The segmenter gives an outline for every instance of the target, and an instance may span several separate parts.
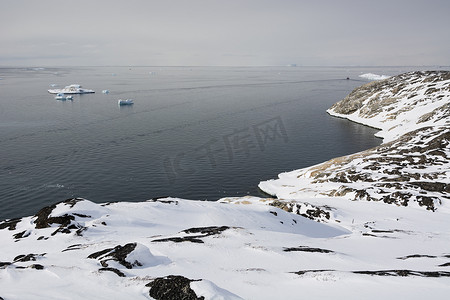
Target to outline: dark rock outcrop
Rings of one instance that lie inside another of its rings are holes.
[[[120,277],[126,277],[126,275],[122,272],[119,270],[115,268],[107,267],[103,267],[105,268],[101,268],[97,271],[102,272],[107,271],[112,272],[119,276]]]
[[[330,213],[332,210],[332,208],[326,205],[322,206],[316,206],[309,203],[304,202],[290,201],[274,200],[269,203],[269,205],[285,210],[284,211],[297,214],[307,218],[313,220],[320,222],[325,222],[330,219]]]
[[[101,265],[105,268],[109,268],[108,261],[115,261],[122,265],[128,269],[132,269],[135,266],[143,266],[139,261],[131,262],[127,261],[126,258],[136,247],[138,245],[135,243],[129,243],[123,246],[119,245],[113,248],[104,249],[104,250],[93,253],[88,256],[88,258],[93,259],[98,259]]]
[[[293,247],[283,248],[283,251],[288,252],[304,252],[321,253],[334,253],[334,251],[326,249],[310,247],[306,246],[300,246],[296,247]]]
[[[45,256],[46,253],[42,253],[44,254],[35,254],[19,255],[15,257],[13,261],[16,262],[21,262],[36,261],[37,259],[37,258]]]
[[[197,297],[196,293],[191,289],[190,284],[194,280],[181,276],[170,275],[170,276],[155,279],[145,286],[150,287],[149,296],[157,300],[204,300],[204,296]]]
[[[20,218],[13,218],[15,219],[11,219],[3,221],[0,222],[0,230],[8,228],[8,230],[15,230],[17,225],[21,220]]]
[[[376,276],[396,276],[405,277],[409,276],[430,277],[450,277],[450,272],[442,271],[423,271],[401,270],[381,270],[379,271],[353,271],[353,273],[358,274],[362,274]]]
[[[419,277],[450,277],[450,272],[444,271],[417,271],[402,269],[397,270],[388,270],[366,271],[351,271],[351,273],[362,275],[381,276],[404,277],[412,277],[410,276]],[[336,272],[339,272],[336,270],[302,270],[292,273],[299,275],[304,275],[308,273]]]
[[[68,199],[59,203],[44,207],[33,217],[37,218],[34,220],[35,228],[38,229],[48,228],[55,224],[60,226],[51,234],[52,236],[58,233],[64,233],[68,234],[75,230],[76,234],[81,236],[83,231],[87,229],[78,223],[73,221],[77,218],[89,218],[90,216],[75,213],[73,214],[65,214],[61,216],[50,216],[52,212],[56,207],[60,203],[72,207],[78,202],[84,200],[80,198],[74,198],[72,199]]]
[[[217,235],[230,228],[231,227],[225,226],[210,226],[208,227],[191,228],[181,231],[188,236],[183,236],[171,237],[159,239],[152,240],[152,242],[174,242],[178,243],[182,242],[203,243],[202,238],[213,235]],[[194,235],[188,235],[193,233]]]

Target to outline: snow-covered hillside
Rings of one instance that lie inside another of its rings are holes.
[[[259,186],[265,192],[283,199],[300,199],[304,197],[337,197],[352,200],[381,201],[398,205],[419,205],[433,211],[450,200],[450,72],[411,72],[380,81],[369,83],[356,89],[344,99],[331,107],[328,111],[331,115],[345,118],[381,129],[377,135],[384,138],[384,143],[377,147],[358,153],[333,159],[324,163],[300,170],[279,174],[279,179],[261,182]]]
[[[450,292],[450,281],[449,134],[450,71],[405,74],[365,85],[331,108],[330,113],[379,128],[386,143],[367,151],[335,159],[309,168],[281,174],[279,179],[260,183],[260,187],[278,198],[239,197],[222,199],[216,202],[196,201],[173,198],[155,199],[139,203],[122,202],[98,204],[82,199],[70,199],[42,209],[33,216],[0,222],[0,299],[302,299],[424,299],[447,299]]]
[[[307,199],[302,200],[324,208],[331,213],[328,220],[321,223],[273,206],[275,199],[245,198],[222,199],[218,202],[193,201],[169,198],[139,203],[115,203],[100,205],[86,200],[72,199],[41,210],[36,216],[4,222],[0,225],[0,238],[2,245],[0,268],[0,292],[3,299],[195,299],[202,296],[206,299],[297,299],[304,294],[313,299],[323,298],[344,299],[354,298],[375,299],[407,296],[412,299],[422,299],[426,290],[437,299],[444,299],[449,291],[450,264],[448,214],[437,213],[431,218],[427,210],[393,206],[374,202],[359,202]]]
[[[450,72],[444,71],[435,72],[429,71],[427,72],[410,72],[379,81],[374,81],[357,88],[341,101],[333,105],[328,111],[331,115],[344,118],[373,127],[381,129],[377,136],[384,138],[384,142],[391,141],[410,131],[430,126],[441,126],[450,127]]]

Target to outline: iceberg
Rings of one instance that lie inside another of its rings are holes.
[[[118,105],[120,106],[129,105],[133,105],[134,103],[135,102],[131,99],[127,99],[123,100],[124,99],[119,99],[118,101]]]
[[[52,94],[56,94],[60,93],[67,94],[80,94],[95,93],[95,91],[90,89],[85,89],[80,86],[82,85],[76,84],[72,84],[68,86],[67,86],[62,89],[49,89],[48,92]]]
[[[383,80],[388,78],[391,76],[383,75],[379,75],[371,73],[366,73],[358,76],[365,79],[376,81],[374,80]]]
[[[69,95],[66,96],[66,95],[62,93],[58,93],[55,97],[56,100],[73,100],[73,96]]]

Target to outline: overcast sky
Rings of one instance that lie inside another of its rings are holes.
[[[450,65],[450,0],[210,0],[0,0],[0,66],[133,65],[190,65],[260,66],[293,64],[314,66],[321,65],[382,65]]]

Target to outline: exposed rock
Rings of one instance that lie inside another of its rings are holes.
[[[314,248],[306,246],[297,246],[299,247],[294,247],[284,248],[283,251],[288,252],[298,252],[296,251],[306,252],[325,253],[334,253],[334,251],[326,249],[318,248]]]
[[[404,277],[409,276],[430,277],[450,277],[450,272],[442,271],[423,271],[401,270],[382,270],[380,271],[353,271],[353,273],[358,274],[372,275],[381,276],[399,276]]]
[[[450,272],[444,271],[418,271],[399,269],[401,270],[390,270],[368,271],[351,271],[351,273],[364,275],[379,276],[408,277],[406,276],[429,277],[450,277]],[[299,275],[304,275],[308,273],[334,272],[339,272],[336,270],[302,270],[292,273]]]
[[[408,255],[403,257],[399,257],[396,259],[407,260],[405,259],[416,258],[435,258],[438,256],[429,255],[425,255],[416,254],[412,255]]]
[[[203,240],[199,239],[198,236],[192,237],[194,236],[188,236],[186,237],[173,237],[158,239],[152,240],[152,242],[173,242],[178,243],[185,242],[200,243],[204,243]],[[202,237],[201,235],[200,237]]]
[[[19,255],[15,257],[13,261],[16,262],[21,262],[36,261],[36,258],[45,256],[46,253],[42,253],[44,254],[35,254]]]
[[[203,237],[209,236],[212,235],[216,235],[221,233],[226,230],[230,228],[231,227],[225,226],[210,226],[208,227],[201,227],[191,228],[181,231],[188,234],[195,233],[199,233],[203,235]]]
[[[150,287],[149,296],[157,300],[204,300],[204,296],[197,297],[196,293],[191,289],[190,284],[194,280],[181,276],[170,275],[170,276],[155,279],[145,286]]]
[[[65,214],[61,216],[50,216],[52,212],[56,207],[57,205],[61,203],[65,205],[69,205],[71,209],[77,202],[84,200],[80,198],[74,198],[72,199],[68,199],[59,203],[49,206],[42,208],[35,216],[36,218],[34,222],[36,229],[41,229],[50,227],[54,224],[59,224],[59,226],[52,234],[52,236],[58,233],[63,233],[70,234],[74,229],[76,234],[81,236],[83,231],[87,229],[75,221],[76,217],[83,218],[90,218],[90,216],[80,214],[76,213],[72,214]]]
[[[298,275],[303,275],[309,273],[313,273],[330,272],[335,272],[335,270],[320,269],[318,270],[303,270],[295,272],[291,272]]]
[[[98,259],[103,267],[106,268],[108,267],[108,261],[116,261],[128,269],[132,269],[135,266],[143,266],[139,261],[131,262],[127,261],[126,258],[136,247],[138,245],[135,243],[129,243],[123,246],[119,245],[113,248],[104,249],[104,250],[93,253],[88,256],[88,258],[93,259]]]
[[[315,221],[324,222],[330,219],[330,212],[332,208],[328,206],[316,206],[309,203],[304,202],[292,201],[274,200],[268,204],[270,205],[282,209],[288,212],[294,213]]]
[[[178,201],[174,200],[168,200],[167,197],[156,197],[158,198],[153,198],[150,200],[147,201],[152,202],[158,202],[168,204],[173,204],[178,205]]]
[[[108,271],[112,272],[116,274],[120,277],[126,277],[126,275],[122,272],[119,270],[115,268],[107,267],[103,267],[105,268],[101,268],[97,271],[101,272]]]
[[[74,244],[76,245],[71,245],[66,248],[67,249],[62,250],[62,252],[64,252],[74,250],[78,250],[82,249],[81,244]]]
[[[19,239],[27,237],[32,233],[28,230],[26,230],[21,232],[20,232],[13,235],[13,236],[15,239]]]
[[[0,268],[4,268],[12,264],[12,262],[0,262]]]
[[[182,242],[203,243],[202,238],[213,235],[217,235],[230,228],[231,227],[225,226],[210,226],[207,227],[190,228],[182,231],[182,233],[189,234],[197,234],[195,235],[186,236],[178,237],[171,237],[159,239],[152,240],[152,242],[174,242],[178,243]]]
[[[44,266],[39,264],[33,264],[27,267],[29,268],[39,270],[43,270],[44,268]]]
[[[38,270],[43,270],[44,268],[45,267],[39,264],[32,264],[28,266],[24,266],[18,265],[17,267],[16,263],[22,263],[32,261],[36,261],[38,257],[42,257],[47,253],[42,253],[44,254],[35,254],[19,255],[14,258],[13,262],[0,262],[0,268],[5,268],[10,266],[14,267],[14,265],[16,269],[21,269],[30,268]]]
[[[52,224],[59,224],[62,226],[66,226],[70,224],[72,220],[76,219],[75,218],[74,216],[65,214],[66,215],[55,217],[50,217],[50,215],[55,208],[56,208],[57,204],[52,205],[44,207],[35,215],[36,219],[34,222],[35,224],[35,228],[38,229],[46,228],[51,227]],[[74,199],[69,199],[65,201],[62,202],[66,204],[66,201],[71,201]]]
[[[8,230],[14,230],[16,229],[16,225],[22,220],[19,218],[15,218],[13,219],[7,220],[0,222],[0,230],[8,228]]]

